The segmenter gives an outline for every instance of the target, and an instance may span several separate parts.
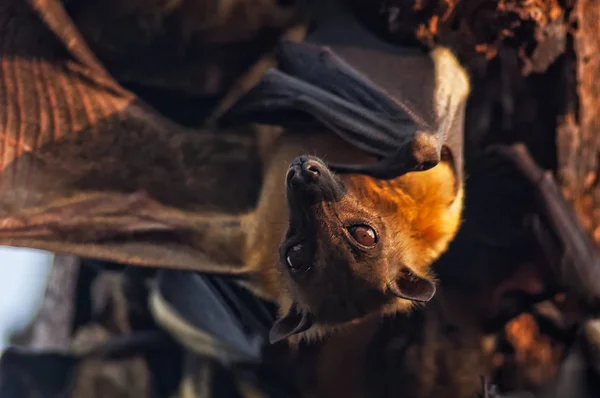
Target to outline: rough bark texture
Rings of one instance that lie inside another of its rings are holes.
[[[576,58],[576,68],[578,104],[576,125],[571,128],[564,128],[558,131],[558,139],[561,144],[558,150],[559,160],[559,171],[566,197],[572,200],[577,211],[580,219],[587,231],[591,233],[597,244],[600,244],[600,190],[599,183],[600,119],[600,3],[593,0],[580,0],[575,3],[571,16],[572,23],[575,28],[573,34],[573,41]]]

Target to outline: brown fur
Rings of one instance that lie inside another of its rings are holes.
[[[323,236],[323,242],[318,249],[314,268],[320,269],[319,275],[299,283],[290,278],[280,262],[279,251],[288,227],[289,213],[284,182],[289,164],[298,156],[309,153],[333,162],[368,162],[372,160],[334,135],[313,131],[283,133],[273,145],[271,155],[266,163],[263,187],[256,210],[240,217],[239,230],[231,233],[246,235],[245,246],[241,251],[237,247],[224,248],[221,229],[224,224],[231,225],[230,216],[226,221],[219,216],[209,219],[206,231],[211,233],[203,237],[206,248],[216,245],[226,252],[240,252],[239,273],[250,275],[250,281],[245,284],[262,297],[278,302],[283,316],[295,304],[304,312],[310,312],[324,302],[351,303],[368,308],[368,312],[391,313],[409,310],[414,303],[400,298],[364,303],[370,299],[362,295],[360,289],[351,289],[354,279],[366,282],[367,286],[385,292],[386,286],[403,268],[420,277],[432,280],[433,276],[429,269],[430,264],[444,251],[459,227],[462,204],[462,186],[457,190],[452,168],[446,161],[427,171],[410,173],[389,181],[384,181],[361,175],[342,175],[336,176],[346,185],[346,193],[339,202],[327,204],[331,212],[342,218],[364,213],[370,219],[376,220],[380,228],[385,228],[386,241],[380,261],[368,266],[358,261],[347,270],[350,289],[339,290],[330,280],[342,278],[342,269],[334,269],[326,263],[319,263],[319,256],[340,242],[327,242],[328,236]],[[319,324],[319,320],[300,338],[314,338],[345,324],[353,324],[360,316],[345,322],[330,322],[326,325]]]
[[[363,320],[357,325],[341,332],[334,338],[326,339],[320,344],[315,354],[309,353],[311,359],[304,365],[309,369],[310,377],[305,380],[308,396],[312,398],[386,397],[421,398],[456,398],[471,397],[481,391],[480,376],[491,376],[493,343],[489,344],[489,337],[483,334],[476,316],[461,293],[453,293],[441,289],[427,307],[408,316],[389,317],[383,321],[375,318]]]

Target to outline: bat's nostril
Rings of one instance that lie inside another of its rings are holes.
[[[310,189],[315,189],[323,184],[327,184],[330,180],[328,171],[326,165],[317,159],[313,159],[306,156],[301,156],[293,161],[291,165],[286,178],[288,186],[301,187],[301,186],[310,187]]]
[[[309,160],[309,161],[304,162],[302,166],[302,173],[303,177],[311,181],[315,181],[320,177],[321,173],[321,168],[319,164],[313,161]]]
[[[310,164],[309,163],[306,167],[306,170],[310,173],[314,174],[315,176],[319,176],[320,174],[319,168],[317,166]]]

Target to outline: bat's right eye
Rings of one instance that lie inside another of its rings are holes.
[[[286,254],[286,262],[288,266],[292,272],[302,272],[307,271],[310,267],[306,254],[305,244],[299,243],[294,245],[289,248]]]
[[[371,248],[375,246],[377,242],[377,235],[374,229],[367,225],[354,225],[349,228],[350,234],[355,241],[362,246],[367,248]]]

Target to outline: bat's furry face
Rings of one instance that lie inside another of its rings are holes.
[[[374,179],[370,177],[353,175],[335,176],[320,159],[302,155],[293,161],[286,176],[287,194],[289,209],[289,228],[280,250],[281,263],[287,278],[293,301],[291,312],[274,328],[281,337],[302,332],[316,325],[322,328],[332,328],[373,313],[388,313],[406,310],[416,302],[427,302],[435,294],[435,284],[428,271],[428,266],[442,252],[450,238],[428,231],[421,216],[415,213],[419,207],[414,200],[388,181]],[[433,218],[429,223],[440,221]]]

